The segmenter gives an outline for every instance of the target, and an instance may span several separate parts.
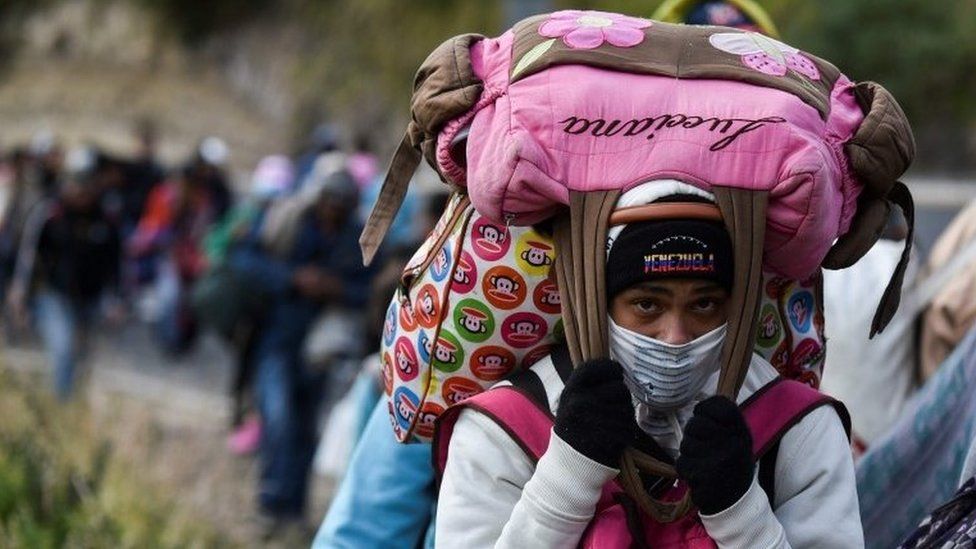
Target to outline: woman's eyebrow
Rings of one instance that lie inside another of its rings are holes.
[[[634,287],[631,291],[656,294],[660,295],[673,296],[674,292],[666,286],[645,282]]]
[[[706,284],[697,285],[691,290],[695,294],[706,294],[721,293],[725,290],[720,286],[716,284],[712,283],[704,283]]]

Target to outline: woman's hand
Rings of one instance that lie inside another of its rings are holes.
[[[686,481],[690,488],[692,501],[704,515],[712,515],[727,509],[739,500],[749,488],[753,480],[754,465],[751,434],[739,408],[728,397],[714,396],[697,404],[693,416],[686,425],[676,466],[679,476]]]
[[[576,368],[570,376],[561,395],[554,428],[555,434],[581,454],[608,467],[618,468],[623,452],[633,439],[637,429],[631,395],[624,383],[620,363],[604,359],[588,361]]]

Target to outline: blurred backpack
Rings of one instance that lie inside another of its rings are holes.
[[[242,322],[253,320],[267,307],[270,297],[247,273],[241,272],[224,263],[210,270],[194,283],[191,290],[189,302],[195,317],[200,324],[214,330],[218,335],[228,341],[234,340],[236,331]]]

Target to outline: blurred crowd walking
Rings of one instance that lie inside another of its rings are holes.
[[[219,137],[204,137],[183,164],[167,167],[157,159],[155,127],[142,122],[134,133],[138,153],[131,157],[118,156],[90,145],[66,147],[52,133],[40,132],[28,144],[7,149],[0,162],[0,277],[5,337],[8,343],[22,340],[33,328],[50,359],[55,395],[66,402],[83,390],[86,351],[94,329],[109,332],[127,322],[147,325],[160,352],[173,358],[192,351],[202,331],[214,331],[234,356],[229,451],[259,456],[258,507],[268,534],[301,523],[306,506],[308,479],[320,432],[320,410],[331,407],[360,378],[355,390],[364,400],[361,424],[382,390],[377,361],[369,361],[360,377],[364,357],[379,338],[388,297],[405,261],[440,214],[446,195],[412,191],[393,229],[394,238],[371,267],[363,267],[358,241],[364,218],[382,183],[378,163],[367,138],[357,138],[348,149],[337,127],[323,124],[312,133],[308,146],[293,157],[275,153],[260,160],[246,181],[234,186],[227,161],[232,153]]]

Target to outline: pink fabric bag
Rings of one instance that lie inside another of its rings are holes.
[[[499,38],[482,40],[471,47],[472,68],[483,80],[485,88],[475,108],[446,126],[438,140],[438,167],[456,183],[466,185],[476,207],[492,220],[531,224],[551,215],[557,206],[568,203],[568,191],[625,190],[644,181],[672,176],[708,190],[715,184],[770,191],[765,256],[766,267],[791,278],[806,278],[821,263],[834,239],[848,231],[863,185],[854,175],[844,150],[864,120],[854,84],[831,65],[762,35],[711,28],[678,32],[671,25],[611,14],[582,16],[611,22],[605,29],[633,30],[630,42],[607,34],[598,46],[571,38],[589,29],[573,12],[560,12],[527,20]],[[455,165],[447,152],[457,127],[469,125],[466,170]],[[603,54],[634,57],[649,73],[608,70],[599,56]],[[771,78],[804,87],[798,95],[768,83]],[[714,72],[730,71],[726,79],[708,78],[709,64],[722,64]],[[688,47],[675,48],[676,40],[687,41]],[[673,62],[666,70],[655,66]]]
[[[467,34],[447,41],[429,57],[416,76],[412,124],[390,171],[393,176],[419,161],[421,151],[449,184],[466,189],[478,211],[497,223],[524,225],[542,221],[568,202],[570,191],[624,190],[654,178],[675,178],[711,191],[715,185],[769,192],[763,267],[792,279],[806,279],[823,263],[832,244],[854,226],[868,239],[879,227],[879,214],[857,223],[856,213],[867,215],[871,204],[883,201],[914,156],[914,142],[905,116],[889,93],[875,83],[854,83],[829,63],[764,35],[727,28],[676,25],[609,13],[571,10],[530,17],[496,39]],[[390,184],[376,211],[379,219],[398,206],[396,185]],[[377,218],[363,237],[367,258],[385,229]],[[846,266],[847,259],[827,264]]]

